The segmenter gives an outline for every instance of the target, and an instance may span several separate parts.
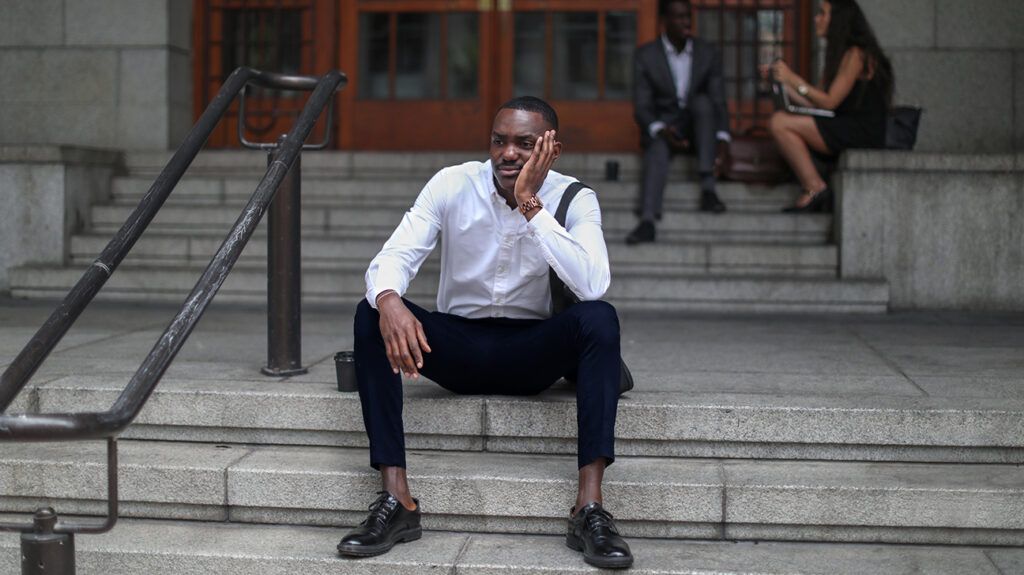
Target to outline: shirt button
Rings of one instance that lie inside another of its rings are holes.
[[[505,266],[503,265],[499,265],[497,269],[498,273],[500,274],[505,272]]]

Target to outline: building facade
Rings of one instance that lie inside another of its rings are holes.
[[[310,75],[335,66],[349,74],[350,85],[338,98],[339,115],[332,127],[335,145],[341,149],[406,150],[479,148],[494,107],[513,94],[537,94],[555,102],[563,118],[562,137],[576,150],[636,150],[638,135],[631,118],[632,53],[635,46],[657,36],[657,0],[5,0],[0,27],[0,67],[6,80],[0,91],[0,144],[55,143],[119,149],[166,149],[175,147],[231,68],[238,65]],[[862,0],[862,4],[897,67],[897,102],[926,107],[919,150],[957,152],[1003,152],[1024,148],[1024,9],[1017,0]],[[811,32],[812,0],[695,0],[697,33],[722,46],[734,132],[741,132],[761,122],[771,108],[756,67],[782,55],[806,73],[814,68],[814,43]],[[246,127],[253,137],[282,131],[302,97],[255,92],[250,95]],[[234,147],[237,120],[232,115],[210,142],[212,146]]]

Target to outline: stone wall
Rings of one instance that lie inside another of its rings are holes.
[[[61,144],[124,149],[166,149],[177,146],[191,125],[191,0],[2,0],[0,30],[0,144]]]
[[[1024,310],[1024,154],[954,155],[867,151],[847,152],[834,179],[838,196],[836,221],[842,279],[884,279],[889,282],[891,309]]]
[[[896,74],[896,103],[924,106],[925,110],[917,150],[924,151],[986,153],[1024,150],[1024,3],[1020,0],[859,0],[880,41],[892,58]]]
[[[68,257],[71,234],[88,226],[91,206],[95,203],[109,198],[111,180],[121,156],[115,152],[55,146],[0,146],[0,205],[4,206],[0,214],[0,292],[8,291],[8,272],[10,268],[30,263],[63,265]]]

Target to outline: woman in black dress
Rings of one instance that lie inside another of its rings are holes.
[[[815,16],[816,34],[827,42],[822,88],[811,86],[781,59],[772,65],[773,75],[789,93],[792,100],[803,106],[835,110],[835,117],[831,118],[793,114],[785,111],[775,112],[768,126],[782,153],[796,174],[803,191],[793,207],[783,211],[820,211],[831,201],[831,192],[813,164],[810,150],[833,157],[848,148],[879,148],[884,146],[887,111],[890,105],[893,87],[893,71],[889,60],[881,49],[871,28],[855,0],[822,0]]]

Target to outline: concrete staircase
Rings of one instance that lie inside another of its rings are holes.
[[[1012,387],[1017,361],[1005,352],[1021,342],[1024,328],[974,326],[956,331],[930,320],[916,324],[856,324],[810,318],[702,319],[624,315],[624,355],[634,368],[639,387],[621,400],[617,428],[619,458],[606,475],[605,497],[638,557],[634,572],[647,574],[1020,573],[1024,551],[993,546],[1024,546],[1024,398],[1008,399],[986,390]],[[79,537],[79,573],[103,575],[205,573],[441,573],[507,574],[592,572],[559,538],[575,489],[575,407],[573,391],[561,385],[537,397],[458,397],[424,381],[406,381],[405,415],[412,486],[425,510],[425,539],[373,560],[345,561],[335,557],[332,548],[346,528],[361,520],[378,482],[368,463],[357,396],[335,391],[331,352],[351,345],[349,307],[309,309],[304,350],[311,366],[309,374],[280,380],[259,376],[261,313],[213,307],[121,442],[122,523],[111,535]],[[103,305],[87,313],[12,411],[70,412],[107,409],[167,321],[169,307]],[[27,512],[46,502],[68,515],[103,513],[105,451],[99,442],[68,444],[0,444],[0,513]],[[0,345],[6,361],[49,308],[32,303],[0,308]],[[934,345],[952,359],[922,361],[929,348],[919,347],[896,357],[864,355],[884,344],[902,350],[910,343]],[[0,538],[0,572],[17,572],[17,537]],[[983,362],[984,386],[960,377],[977,362]],[[801,353],[785,356],[770,346],[781,337]],[[976,348],[950,345],[968,331]],[[919,373],[946,373],[944,378],[919,377]],[[770,362],[805,360],[782,368]]]
[[[600,194],[612,264],[613,282],[607,299],[623,310],[684,310],[821,312],[885,312],[888,302],[888,286],[882,282],[837,280],[838,252],[831,240],[831,215],[785,215],[778,211],[796,195],[792,185],[773,188],[724,183],[719,192],[731,211],[719,216],[695,211],[698,193],[684,161],[676,165],[659,234],[658,244],[627,248],[621,240],[636,223],[632,210],[639,174],[638,159],[632,155],[567,155],[559,161],[559,169],[594,185]],[[347,304],[363,296],[363,272],[428,178],[442,166],[479,158],[484,154],[441,154],[311,153],[303,157],[303,289],[305,302]],[[99,297],[127,301],[182,301],[252,192],[266,162],[262,153],[206,152],[202,154]],[[67,266],[27,266],[11,270],[11,294],[18,298],[51,298],[63,295],[126,219],[170,156],[166,153],[128,153],[125,160],[126,174],[115,179],[109,203],[93,207],[90,226],[72,238]],[[265,302],[265,229],[263,225],[218,296],[219,301]],[[436,292],[438,259],[429,259],[408,295],[428,305]],[[607,159],[619,161],[621,182],[602,182]]]

